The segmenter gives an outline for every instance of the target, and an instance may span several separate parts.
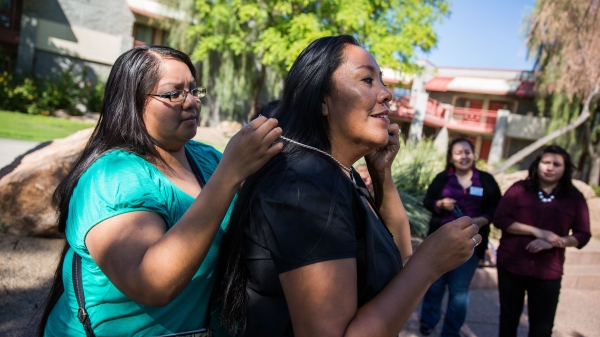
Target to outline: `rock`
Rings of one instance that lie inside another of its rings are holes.
[[[87,112],[87,108],[85,104],[79,103],[77,103],[75,107],[75,110],[79,112],[81,114],[83,114]]]
[[[587,199],[596,198],[596,194],[592,187],[580,180],[574,179],[573,178],[572,182],[575,187],[584,195],[585,199]]]
[[[503,194],[505,193],[508,188],[518,181],[526,179],[528,175],[528,170],[521,170],[510,174],[500,173],[494,176]],[[586,199],[595,198],[597,193],[593,190],[590,186],[584,182],[576,179],[572,179],[573,185],[583,194]]]
[[[13,163],[0,170],[0,221],[8,227],[8,234],[24,236],[47,236],[54,237],[59,236],[56,225],[56,213],[51,203],[52,195],[57,185],[66,175],[70,170],[81,151],[87,142],[94,129],[90,128],[79,131],[65,138],[42,144],[35,149],[15,159]]]
[[[501,190],[502,194],[504,194],[508,188],[518,181],[526,179],[528,175],[528,170],[523,170],[512,173],[508,174],[502,173],[496,174],[494,177],[499,186]]]
[[[591,232],[593,237],[600,239],[600,198],[595,197],[593,198],[587,199],[588,209],[589,209],[590,221]]]

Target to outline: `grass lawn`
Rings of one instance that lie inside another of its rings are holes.
[[[31,115],[20,113],[4,111],[0,111],[0,138],[7,138],[42,142],[51,140],[57,138],[63,138],[79,130],[87,128],[94,127],[94,124],[80,122],[57,118],[44,116]]]

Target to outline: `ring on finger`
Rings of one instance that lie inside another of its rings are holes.
[[[481,243],[477,242],[477,240],[473,237],[471,237],[471,239],[474,243],[474,247],[472,248],[475,248]]]

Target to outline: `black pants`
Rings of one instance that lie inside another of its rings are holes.
[[[516,337],[521,314],[523,310],[525,292],[527,292],[528,301],[529,331],[529,337],[550,337],[552,334],[552,330],[561,287],[561,278],[553,280],[548,280],[514,274],[509,272],[500,265],[497,265],[500,306],[500,316],[499,337]]]

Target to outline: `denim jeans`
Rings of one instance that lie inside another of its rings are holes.
[[[441,316],[441,305],[447,285],[449,292],[449,298],[443,328],[441,334],[442,337],[459,337],[461,328],[465,320],[468,306],[468,292],[469,286],[480,260],[474,253],[473,256],[463,264],[455,269],[443,275],[436,281],[432,285],[425,294],[423,301],[420,321],[421,326],[433,329],[439,321]]]

